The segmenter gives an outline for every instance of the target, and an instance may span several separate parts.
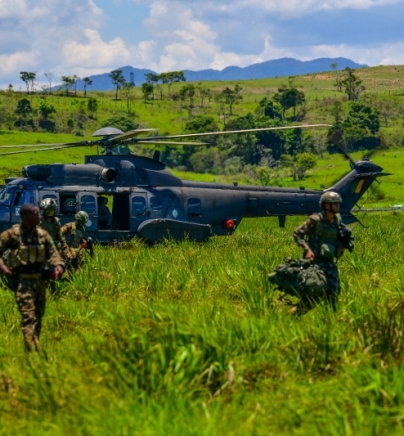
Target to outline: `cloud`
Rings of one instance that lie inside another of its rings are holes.
[[[306,56],[303,60],[307,60],[320,57],[344,57],[356,60],[356,62],[371,65],[395,65],[404,64],[404,43],[398,42],[400,43],[388,44],[383,44],[379,46],[370,47],[362,46],[348,46],[343,44],[339,45],[320,45],[313,47],[308,47],[306,51]]]
[[[62,51],[67,66],[76,67],[81,67],[83,71],[93,69],[109,67],[113,69],[118,64],[123,64],[131,60],[131,52],[124,41],[120,38],[116,38],[108,42],[103,41],[98,31],[86,28],[83,33],[88,40],[84,42],[74,41],[69,41],[64,44]]]

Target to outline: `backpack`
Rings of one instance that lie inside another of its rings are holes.
[[[318,265],[314,264],[309,259],[302,259],[294,260],[290,258],[287,258],[286,263],[276,266],[274,272],[268,275],[269,282],[277,286],[279,290],[287,294],[301,298],[310,299],[314,299],[325,295],[327,280],[325,274]]]

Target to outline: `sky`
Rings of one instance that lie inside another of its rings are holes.
[[[285,57],[307,60],[323,57],[345,57],[369,66],[399,64],[404,64],[404,45],[403,34],[404,0],[168,0],[0,0],[0,90],[12,83],[16,89],[26,86],[19,79],[21,71],[36,72],[38,85],[45,84],[47,80],[43,73],[50,73],[54,83],[59,83],[62,75],[76,75],[83,77],[107,72],[128,65],[160,72],[185,69],[198,70],[211,68],[219,70],[232,65],[244,67],[252,64]]]

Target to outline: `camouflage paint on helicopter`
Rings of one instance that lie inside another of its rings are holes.
[[[106,155],[86,156],[84,164],[27,165],[23,169],[23,177],[10,180],[0,193],[0,227],[1,231],[20,221],[19,212],[21,205],[28,202],[38,204],[45,198],[54,198],[58,204],[57,215],[63,224],[73,220],[78,210],[86,211],[90,217],[86,231],[87,235],[100,243],[107,243],[119,240],[128,240],[136,236],[150,242],[157,242],[167,238],[180,240],[186,237],[203,242],[213,235],[232,235],[244,217],[278,217],[280,226],[284,226],[286,216],[305,215],[318,211],[319,198],[325,190],[294,189],[195,182],[182,180],[173,175],[159,159],[158,153],[152,159],[132,154],[113,154],[121,151],[118,147],[127,146],[127,142],[158,143],[160,138],[133,140],[139,130],[124,134],[117,129],[107,128],[98,131],[93,135],[103,135],[103,140],[95,142],[106,150]],[[343,197],[341,212],[344,223],[351,223],[358,220],[352,215],[351,210],[376,178],[387,174],[382,172],[382,168],[368,160],[351,162],[351,171],[329,189],[336,191]],[[99,196],[110,199],[112,219],[111,228],[104,228],[99,221]],[[72,143],[64,147],[90,144]],[[50,149],[65,148],[59,145]],[[174,137],[163,137],[168,140]]]

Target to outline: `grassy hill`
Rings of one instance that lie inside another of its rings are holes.
[[[91,134],[101,126],[110,116],[127,115],[127,102],[121,90],[119,100],[114,100],[115,92],[88,92],[86,95],[97,99],[98,107],[95,117],[91,118],[87,108],[88,99],[78,92],[77,96],[49,95],[28,95],[4,91],[0,93],[0,145],[10,145],[44,143],[55,143],[92,139]],[[383,204],[404,202],[400,187],[402,182],[402,159],[401,147],[404,143],[404,65],[361,69],[356,71],[366,88],[361,98],[380,109],[382,125],[380,132],[389,148],[373,158],[387,171],[394,173],[394,177],[386,178],[381,189]],[[200,96],[196,95],[191,114],[186,101],[168,99],[168,88],[165,84],[162,91],[164,100],[159,100],[160,96],[157,89],[155,93],[155,99],[145,101],[139,88],[134,88],[131,117],[142,127],[155,127],[161,133],[179,134],[183,132],[186,122],[196,115],[205,114],[214,116],[220,128],[223,127],[224,118],[219,106],[213,99],[202,102]],[[292,79],[294,84],[305,93],[307,101],[307,113],[303,123],[333,123],[331,108],[334,101],[341,101],[346,113],[348,104],[345,94],[335,89],[336,72],[326,72],[313,75],[297,76]],[[262,98],[272,96],[280,86],[287,84],[289,79],[285,78],[273,78],[256,80],[221,82],[204,82],[200,85],[205,89],[210,89],[212,94],[218,93],[226,87],[233,87],[238,83],[242,88],[242,101],[234,107],[233,115],[226,114],[227,120],[253,112]],[[57,133],[14,130],[10,120],[10,115],[16,106],[18,100],[25,97],[30,100],[34,110],[38,110],[39,105],[44,99],[55,107],[57,113],[50,117],[55,122]],[[85,154],[94,154],[96,149],[80,148],[55,153],[48,151],[3,157],[0,166],[0,179],[10,175],[17,175],[23,165],[35,163],[70,162],[81,162]],[[303,182],[295,182],[285,173],[280,183],[287,186],[302,185],[315,188],[329,187],[337,177],[350,169],[348,165],[341,157],[325,155],[325,159],[320,159],[317,166]],[[184,173],[176,169],[176,174],[186,179],[228,182],[252,183],[245,175],[235,176]],[[72,135],[68,131],[67,122],[70,118],[74,121],[80,108],[86,113],[86,119],[78,137],[75,133],[77,126],[73,128]],[[170,91],[171,95],[178,93],[183,84],[174,83]],[[325,136],[326,129],[313,131],[313,134]],[[151,155],[154,149],[143,148],[142,152]],[[357,153],[354,158],[360,158],[361,153]]]

